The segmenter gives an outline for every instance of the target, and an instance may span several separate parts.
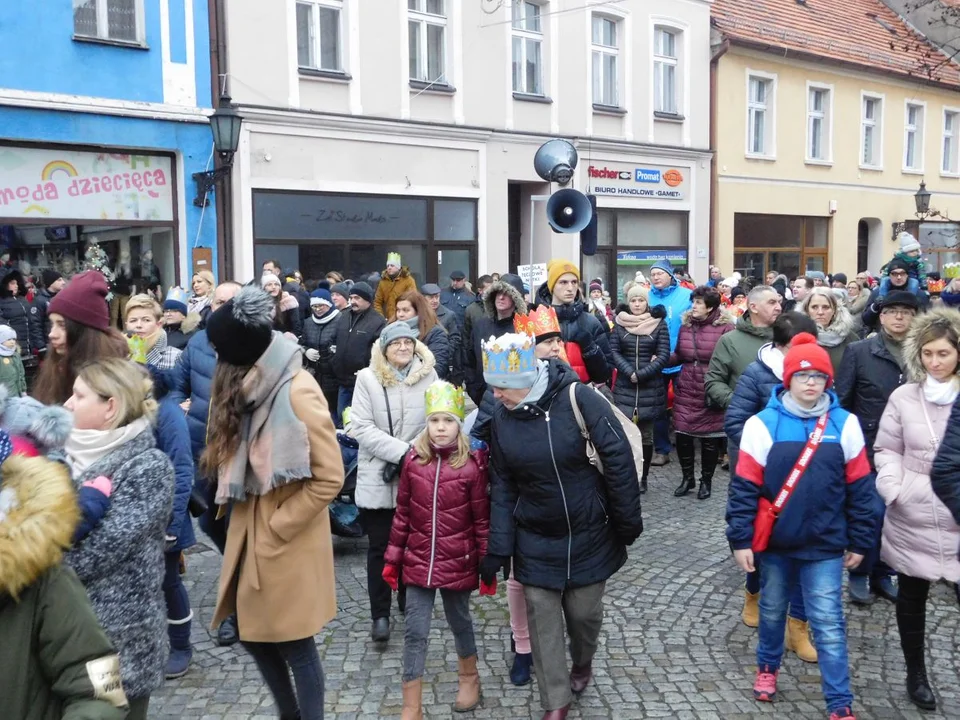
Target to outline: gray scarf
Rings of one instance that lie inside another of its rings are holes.
[[[783,393],[780,399],[783,406],[790,414],[802,419],[818,418],[826,413],[830,407],[831,399],[829,395],[825,393],[820,397],[813,408],[807,408],[800,405],[793,397],[789,391]]]
[[[515,411],[523,406],[537,403],[542,397],[547,388],[549,379],[549,367],[547,362],[542,360],[537,360],[537,377],[533,385],[525,398],[517,404]]]

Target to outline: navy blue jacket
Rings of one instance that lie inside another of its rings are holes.
[[[201,330],[191,337],[186,347],[181,354],[175,367],[165,373],[167,385],[170,389],[169,398],[178,404],[190,399],[191,405],[186,420],[189,430],[194,460],[198,461],[206,445],[206,430],[212,382],[217,362],[215,353],[207,337],[206,330]]]
[[[111,499],[97,489],[87,486],[81,486],[77,493],[77,503],[80,509],[80,519],[74,533],[72,542],[75,545],[85,538],[99,523],[110,509]]]
[[[744,426],[749,418],[761,412],[769,402],[773,388],[782,383],[782,379],[763,361],[762,356],[773,349],[773,344],[769,343],[761,348],[756,361],[748,365],[739,379],[725,414],[724,429],[730,444],[739,447]]]
[[[835,394],[828,390],[831,401],[828,420],[821,443],[774,525],[767,551],[802,560],[822,560],[841,556],[845,550],[864,555],[874,546],[877,519],[874,512],[876,487],[866,455],[863,435],[856,417],[841,408]],[[804,448],[817,422],[815,418],[802,419],[788,412],[779,399],[782,384],[773,391],[767,408],[748,420],[742,436],[737,465],[731,479],[726,516],[728,539],[735,550],[751,548],[760,497],[773,502]]]
[[[189,501],[194,482],[194,464],[192,455],[190,434],[185,416],[177,401],[168,390],[164,376],[154,371],[154,389],[159,405],[154,432],[157,446],[170,460],[173,466],[175,475],[175,485],[172,516],[165,534],[178,538],[176,544],[166,551],[171,552],[179,552],[194,545],[196,540],[192,522],[188,510]]]
[[[960,523],[960,402],[955,402],[942,440],[933,463],[930,474],[930,480],[933,491],[950,511],[956,522]]]

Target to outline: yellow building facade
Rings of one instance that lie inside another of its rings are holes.
[[[932,196],[931,206],[946,216],[960,218],[960,93],[943,83],[931,83],[888,72],[873,72],[794,53],[766,51],[727,42],[717,46],[713,65],[712,134],[715,152],[711,247],[713,262],[726,273],[760,276],[775,269],[791,277],[809,270],[846,273],[849,278],[863,269],[875,272],[899,250],[895,237],[904,228],[919,236],[932,271],[960,258],[951,248],[960,236],[960,227],[940,217],[918,220],[914,196],[923,180]]]

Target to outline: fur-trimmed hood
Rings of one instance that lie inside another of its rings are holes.
[[[732,325],[736,325],[738,318],[732,313],[722,306],[718,308],[720,312],[711,324],[712,326]],[[692,321],[692,310],[687,310],[681,314],[681,325],[691,325]]]
[[[0,386],[0,428],[15,437],[24,437],[37,447],[38,451],[45,455],[62,450],[73,427],[73,418],[72,413],[59,405],[45,405],[31,397],[10,397],[6,386]]]
[[[483,304],[485,315],[492,320],[497,320],[497,313],[495,305],[496,296],[501,293],[508,294],[514,302],[515,308],[515,313],[527,314],[527,304],[521,291],[516,288],[513,284],[505,280],[503,275],[500,281],[495,282],[490,285],[483,294]]]
[[[960,336],[960,311],[952,308],[939,307],[919,315],[914,319],[902,347],[902,356],[907,374],[912,382],[922,383],[926,378],[927,374],[922,364],[920,353],[919,339],[931,326],[941,323],[946,323],[953,327],[955,332]]]
[[[847,308],[852,315],[855,316],[862,314],[869,301],[870,293],[870,289],[861,289],[860,295],[856,298],[848,301]]]
[[[418,340],[415,345],[414,356],[411,362],[412,366],[403,383],[409,386],[413,386],[435,369],[436,362],[433,354],[426,345]],[[386,358],[385,352],[381,348],[379,342],[375,342],[372,346],[370,368],[379,383],[384,387],[390,387],[400,382],[395,371]]]
[[[843,304],[838,302],[837,309],[831,322],[828,327],[821,329],[818,338],[818,343],[822,346],[830,347],[830,334],[844,343],[851,334],[855,334],[856,326],[854,317],[851,313]]]
[[[16,281],[18,286],[17,297],[21,298],[25,300],[27,291],[26,284],[23,274],[18,270],[14,269],[5,274],[0,281],[0,298],[8,298],[12,296],[7,287],[10,281]]]
[[[395,277],[391,277],[385,268],[381,273],[381,279],[388,281],[396,281],[402,278],[410,277],[411,275],[408,267],[404,266],[401,266],[400,271]]]
[[[64,550],[70,545],[80,514],[69,473],[64,465],[42,458],[28,458],[11,455],[0,468],[0,595],[8,595],[16,600],[20,592],[31,585],[46,572],[61,563]]]
[[[185,334],[189,334],[198,329],[202,321],[201,315],[197,312],[191,312],[186,315],[180,326],[180,330]]]

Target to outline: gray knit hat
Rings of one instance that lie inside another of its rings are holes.
[[[381,349],[384,350],[394,341],[404,338],[408,338],[415,341],[418,340],[418,333],[405,321],[395,321],[385,327],[381,333],[379,340]]]

